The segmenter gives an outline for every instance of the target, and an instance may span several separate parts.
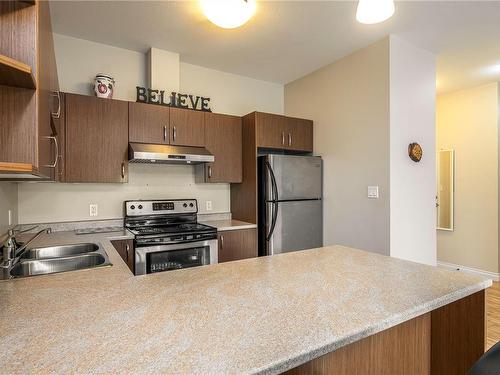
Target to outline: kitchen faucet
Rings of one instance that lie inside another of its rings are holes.
[[[39,237],[43,233],[51,234],[51,228],[47,228],[42,230],[41,230],[25,243],[18,248],[18,244],[15,237],[16,237],[17,233],[22,233],[27,231],[15,231],[11,228],[8,232],[8,236],[7,240],[3,243],[3,261],[0,266],[2,268],[8,272],[11,270],[15,263],[17,263],[21,257],[25,252],[29,244]],[[31,228],[27,230],[34,229]]]

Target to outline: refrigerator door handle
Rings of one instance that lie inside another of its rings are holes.
[[[266,240],[269,241],[274,231],[278,214],[278,199],[279,201],[277,185],[274,173],[270,164],[268,161],[265,161],[265,165],[269,172],[271,179],[272,194],[273,194],[271,201],[273,206],[272,209],[272,216],[270,228],[269,232],[266,237]]]

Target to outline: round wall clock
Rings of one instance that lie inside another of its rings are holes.
[[[410,143],[408,147],[408,152],[410,159],[414,161],[414,162],[418,162],[421,160],[423,153],[423,151],[421,147],[418,143]]]

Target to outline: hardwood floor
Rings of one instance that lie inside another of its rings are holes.
[[[487,329],[487,338],[486,349],[488,349],[496,343],[500,341],[500,282],[494,282],[491,288],[487,289],[486,296]]]

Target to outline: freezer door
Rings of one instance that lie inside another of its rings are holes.
[[[316,199],[322,197],[322,161],[321,157],[303,156],[277,155],[269,155],[268,159],[276,180],[278,197],[279,200],[308,199]],[[269,183],[267,189],[270,190]],[[268,196],[272,196],[269,191]]]
[[[267,242],[267,254],[271,255],[299,250],[321,247],[323,244],[323,225],[322,204],[322,200],[310,200],[308,201],[290,201],[277,203],[277,212],[274,229],[270,238]]]

